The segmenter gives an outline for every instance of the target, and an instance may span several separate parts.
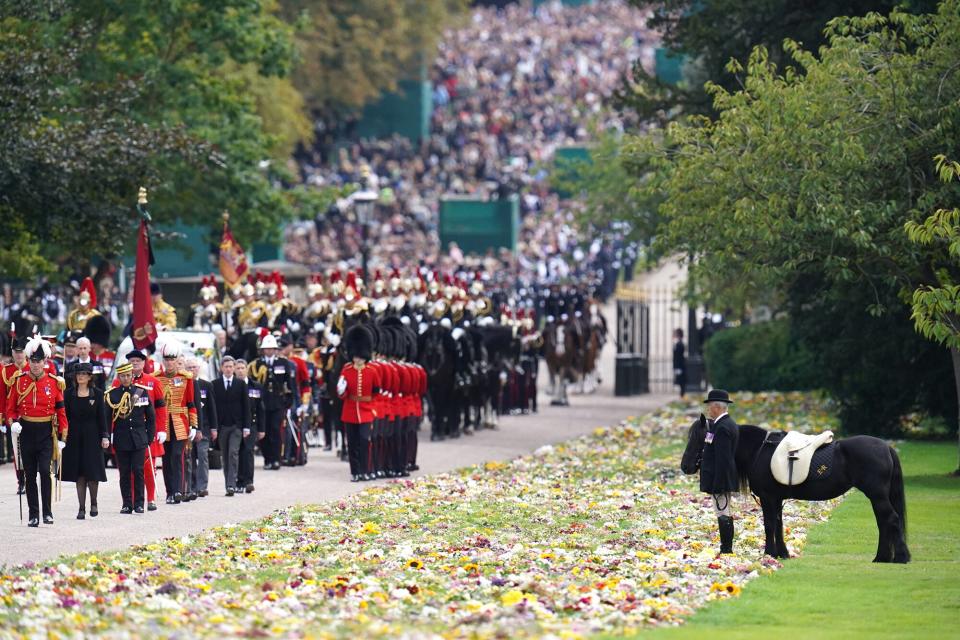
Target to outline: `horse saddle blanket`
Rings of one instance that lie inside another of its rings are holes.
[[[776,481],[781,484],[790,486],[802,484],[808,477],[811,467],[812,460],[817,449],[833,441],[833,431],[827,431],[815,435],[811,435],[790,431],[783,438],[776,447],[771,460],[771,471]],[[827,468],[819,473],[818,477],[822,477],[829,469],[828,465]]]

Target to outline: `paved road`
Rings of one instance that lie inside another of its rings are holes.
[[[278,508],[301,503],[313,503],[340,498],[374,484],[349,482],[348,467],[331,453],[312,449],[309,465],[266,472],[258,467],[255,478],[256,492],[228,498],[224,496],[222,471],[211,471],[210,496],[180,505],[163,504],[162,478],[158,472],[158,511],[141,515],[120,515],[120,501],[116,469],[108,469],[108,482],[101,486],[99,500],[100,516],[82,521],[75,520],[77,508],[75,485],[63,482],[62,500],[53,507],[55,524],[32,529],[20,522],[12,465],[2,465],[0,471],[0,565],[52,559],[62,553],[112,549],[149,542],[164,537],[184,535],[227,522],[238,522],[266,515]],[[425,426],[419,447],[420,471],[413,476],[428,475],[490,460],[504,460],[528,453],[542,445],[562,441],[660,406],[672,398],[662,395],[650,395],[626,398],[612,396],[615,345],[607,344],[602,357],[603,384],[594,395],[570,395],[570,407],[550,407],[548,397],[541,389],[539,414],[502,417],[499,431],[484,430],[471,437],[431,443]],[[546,379],[545,369],[541,368],[541,381]]]

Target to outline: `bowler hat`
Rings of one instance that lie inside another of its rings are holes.
[[[133,358],[138,358],[138,359],[146,361],[147,357],[141,350],[135,349],[126,354],[126,360],[129,360]]]
[[[730,398],[729,394],[726,390],[718,389],[713,389],[709,391],[707,398],[704,401],[704,403],[717,402],[723,402],[729,404],[733,404],[733,402]]]

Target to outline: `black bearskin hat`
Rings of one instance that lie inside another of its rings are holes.
[[[89,339],[91,343],[99,344],[106,347],[109,342],[111,329],[109,323],[105,317],[101,315],[95,315],[87,320],[83,333]]]
[[[349,358],[360,358],[368,361],[372,358],[373,342],[372,336],[368,329],[361,325],[357,325],[348,330],[345,337],[345,346]]]

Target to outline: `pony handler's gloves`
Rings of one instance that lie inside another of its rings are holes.
[[[164,431],[162,431],[157,433],[156,439],[160,444],[164,444],[166,442],[167,438],[167,433]]]
[[[12,434],[17,435],[19,435],[22,431],[22,427],[20,423],[15,421],[11,425],[11,430]]]

